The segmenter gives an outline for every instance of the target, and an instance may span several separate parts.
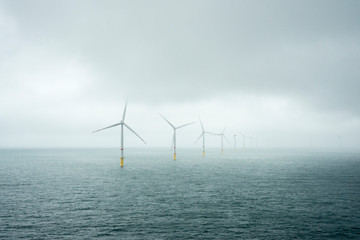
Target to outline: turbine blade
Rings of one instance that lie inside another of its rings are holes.
[[[201,119],[199,118],[203,132],[205,132]]]
[[[93,133],[104,130],[110,128],[120,125],[122,123],[118,123],[113,125],[97,130],[92,132]]]
[[[224,130],[223,128],[222,135],[224,133],[227,126],[225,124]]]
[[[230,142],[224,134],[223,136],[230,145]]]
[[[199,137],[194,143],[195,144],[204,134],[203,132]]]
[[[147,144],[137,133],[126,124],[124,123],[125,126],[137,136],[146,144]]]
[[[203,132],[208,134],[215,135],[219,135],[219,134],[211,132],[205,131]]]
[[[173,127],[174,130],[176,128],[163,116],[159,113],[160,116],[172,127]]]
[[[127,105],[127,99],[126,101],[125,108],[124,109],[122,121],[124,122],[126,113]]]
[[[189,123],[182,125],[178,127],[175,128],[178,129],[186,126],[192,124],[196,123],[197,122],[192,122],[190,123]]]

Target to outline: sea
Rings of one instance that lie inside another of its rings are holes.
[[[0,149],[0,239],[360,239],[360,151],[339,151],[308,149],[226,149],[222,155],[219,149],[208,149],[204,158],[201,149],[178,149],[177,159],[173,160],[173,152],[163,148],[145,149],[128,148],[125,153],[124,167],[120,168],[120,149]]]

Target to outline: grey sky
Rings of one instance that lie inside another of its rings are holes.
[[[213,131],[220,131],[227,123],[229,137],[237,128],[249,135],[258,135],[264,145],[278,147],[307,147],[310,138],[319,147],[336,147],[336,135],[341,134],[345,145],[359,148],[360,120],[360,1],[322,1],[0,1],[0,117],[0,147],[62,146],[87,147],[118,146],[119,129],[94,136],[87,133],[120,120],[125,99],[129,98],[129,124],[148,140],[150,146],[167,146],[171,136],[171,129],[156,115],[158,111],[179,123],[196,120],[200,115]],[[183,133],[184,146],[191,146],[200,131],[195,124]],[[141,142],[129,135],[128,143],[134,146],[141,146]],[[212,139],[210,145],[217,146],[216,140]]]

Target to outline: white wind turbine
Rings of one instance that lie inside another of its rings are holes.
[[[233,135],[234,139],[234,152],[236,152],[236,136],[238,135],[235,134]]]
[[[124,126],[134,133],[137,137],[139,137],[146,145],[146,142],[132,129],[124,122],[125,118],[127,105],[127,100],[126,102],[123,114],[122,120],[118,123],[101,129],[94,131],[93,133],[104,130],[110,128],[120,125],[121,125],[121,167],[123,167],[123,163],[124,155],[123,156],[124,148],[124,137],[123,132],[124,134],[123,128]]]
[[[229,141],[224,134],[226,127],[227,126],[225,126],[222,132],[218,134],[215,135],[221,136],[221,152],[223,155],[223,139],[225,138],[228,143],[231,143]]]
[[[243,139],[243,149],[245,152],[246,144],[245,146],[246,138],[246,137],[242,132],[238,131],[242,137]]]
[[[174,160],[176,160],[176,130],[178,129],[194,123],[196,122],[193,122],[189,123],[176,127],[168,121],[165,117],[160,114],[159,114],[173,129],[174,131],[172,144],[171,149],[174,148]]]
[[[205,131],[202,123],[201,119],[199,119],[201,124],[202,129],[202,133],[201,134],[198,138],[194,143],[195,144],[202,136],[203,138],[203,158],[205,155],[205,134],[210,134],[215,135],[217,134]]]
[[[250,139],[250,147],[252,150],[253,146],[253,137],[251,136],[247,138]]]

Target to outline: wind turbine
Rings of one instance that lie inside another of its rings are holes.
[[[176,127],[168,121],[165,117],[160,114],[159,114],[173,129],[174,130],[173,139],[172,145],[170,149],[170,151],[173,147],[174,149],[174,160],[176,160],[176,130],[178,129],[194,123],[196,122],[193,122],[189,123]]]
[[[253,146],[253,137],[251,136],[247,138],[251,139],[250,140],[250,147],[252,150]]]
[[[238,135],[235,134],[233,135],[234,139],[234,152],[236,152],[236,136]]]
[[[243,138],[243,149],[245,152],[245,147],[246,147],[245,143],[246,141],[246,137],[242,132],[238,131]]]
[[[93,132],[91,133],[93,133],[104,130],[110,128],[120,125],[121,127],[121,167],[123,167],[123,163],[124,155],[123,156],[124,148],[124,137],[123,132],[124,125],[127,128],[143,141],[146,145],[146,142],[132,129],[124,122],[125,118],[127,105],[127,100],[126,102],[123,114],[122,120],[120,122],[110,126],[97,130]]]
[[[223,155],[223,139],[225,138],[229,144],[230,142],[229,141],[224,134],[226,127],[227,126],[225,126],[222,132],[218,134],[215,135],[221,136],[221,152]]]
[[[205,134],[209,134],[216,135],[216,134],[209,132],[205,131],[202,123],[201,119],[199,119],[201,124],[202,129],[202,133],[201,134],[198,138],[194,143],[195,144],[202,136],[203,138],[203,158],[205,155]]]

